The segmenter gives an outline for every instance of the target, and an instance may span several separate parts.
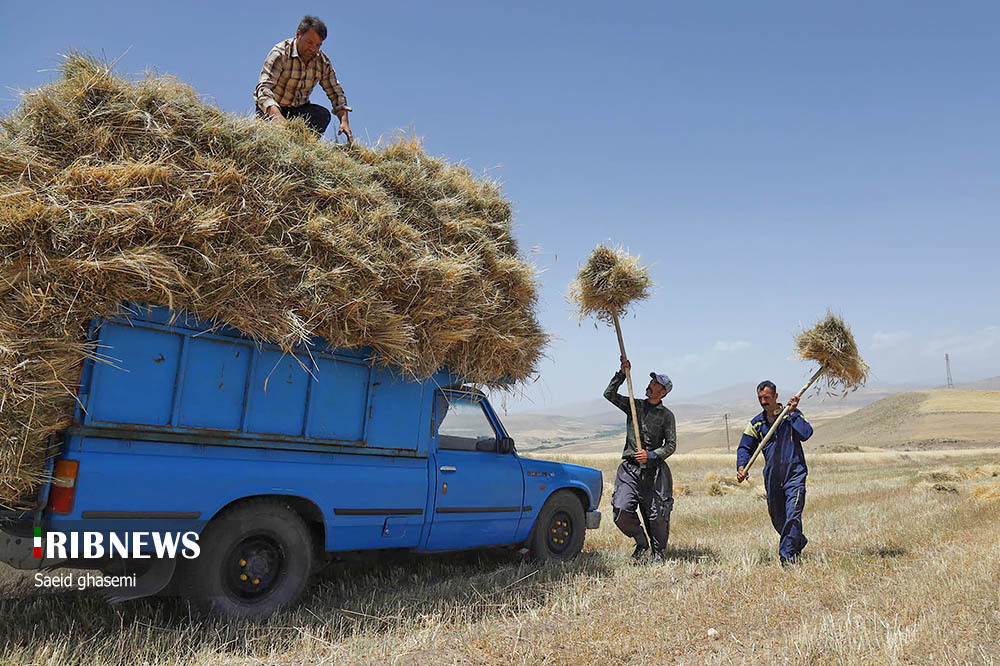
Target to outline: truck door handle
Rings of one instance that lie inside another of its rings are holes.
[[[445,465],[438,468],[442,472],[453,472],[457,471],[457,467],[450,465]]]

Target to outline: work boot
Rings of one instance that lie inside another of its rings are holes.
[[[644,544],[637,544],[631,556],[631,559],[637,562],[641,560],[649,549],[649,546]]]

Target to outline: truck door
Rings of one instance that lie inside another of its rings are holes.
[[[438,392],[435,402],[435,422],[437,426],[435,465],[436,474],[435,505],[427,550],[442,550],[507,544],[512,543],[521,514],[524,488],[520,459],[512,452],[500,453],[499,440],[503,433],[491,419],[477,394]]]

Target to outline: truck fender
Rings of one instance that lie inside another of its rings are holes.
[[[585,512],[590,511],[592,506],[596,507],[589,489],[585,483],[573,480],[569,480],[557,488],[553,488],[546,496],[544,501],[547,501],[556,492],[563,490],[571,490],[580,500]]]

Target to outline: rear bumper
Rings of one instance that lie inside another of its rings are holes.
[[[600,525],[601,517],[601,513],[598,511],[590,511],[586,513],[586,529],[598,529]]]

